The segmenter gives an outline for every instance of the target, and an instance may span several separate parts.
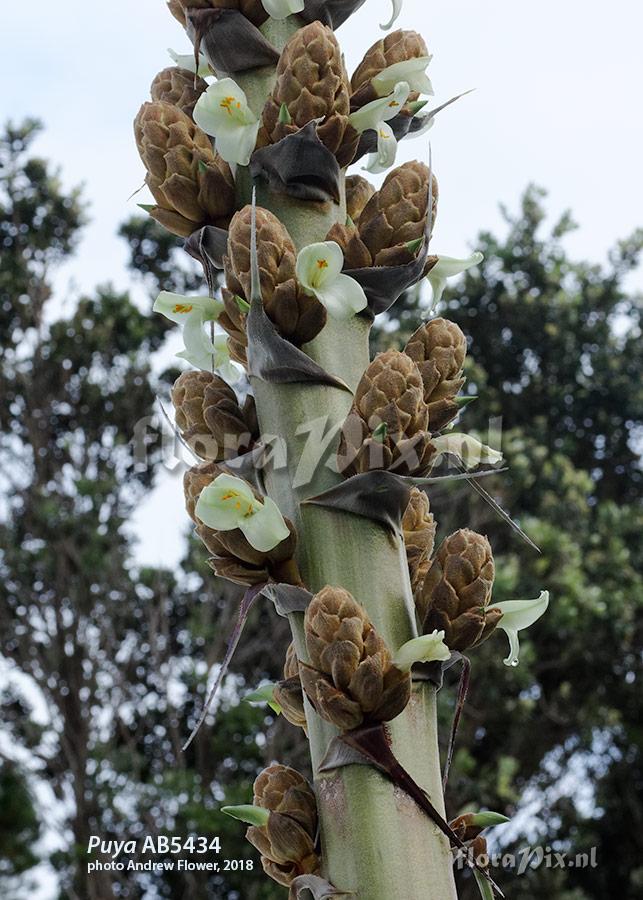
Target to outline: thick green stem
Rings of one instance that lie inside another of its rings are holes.
[[[374,522],[347,513],[303,504],[308,499],[342,480],[333,467],[339,430],[352,404],[352,392],[329,386],[310,384],[274,385],[252,378],[262,436],[277,436],[274,463],[267,471],[267,491],[297,526],[299,537],[298,561],[306,585],[313,592],[328,584],[346,588],[362,603],[374,624],[393,652],[417,633],[405,551],[401,539]],[[370,766],[352,765],[320,774],[319,767],[337,730],[321,720],[307,702],[307,720],[321,828],[321,843],[324,875],[340,890],[354,893],[356,900],[454,900],[456,896],[448,841],[408,795],[396,787]],[[393,752],[442,814],[444,808],[438,747],[435,690],[431,685],[416,684],[409,707],[389,725]],[[304,349],[327,371],[340,377],[353,392],[369,361],[369,322],[358,316],[349,322],[329,318],[326,329]],[[345,220],[345,205],[306,203],[270,193],[265,185],[258,185],[258,203],[276,214],[286,226],[298,249],[313,242],[324,240],[332,223]],[[259,111],[274,81],[274,72],[261,70],[239,79],[255,111]],[[285,23],[271,23],[264,31],[279,48],[302,22],[294,16]],[[302,614],[290,616],[298,657],[307,662]],[[240,207],[251,201],[251,181],[247,170],[237,171],[237,200]]]

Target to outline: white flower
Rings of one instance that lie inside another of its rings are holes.
[[[276,20],[282,20],[293,14],[299,13],[303,11],[305,7],[305,0],[262,0],[262,4],[269,16]]]
[[[413,639],[404,644],[398,651],[394,660],[394,665],[403,672],[409,672],[413,665],[420,662],[426,663],[436,661],[447,661],[452,653],[444,642],[445,632],[435,630],[430,634],[421,636]]]
[[[310,245],[301,250],[298,256],[296,267],[297,279],[305,292],[316,297],[326,308],[333,317],[341,319],[350,317],[363,309],[367,306],[367,299],[363,289],[352,277],[342,274],[344,256],[340,246],[335,242],[323,242]]]
[[[350,115],[349,120],[352,126],[360,133],[369,130],[377,130],[381,123],[388,121],[398,115],[406,102],[411,91],[409,83],[403,81],[396,84],[394,89],[388,96],[376,99],[365,105]]]
[[[498,609],[504,614],[497,625],[503,629],[509,638],[510,650],[509,656],[503,660],[505,665],[514,667],[518,665],[519,659],[519,646],[518,633],[534,624],[547,610],[549,603],[549,591],[542,591],[539,597],[533,600],[525,601],[509,601],[491,604],[491,608]]]
[[[389,30],[397,20],[402,10],[403,0],[392,0],[392,17],[389,22],[380,26],[382,30]]]
[[[223,309],[223,305],[220,301],[204,296],[190,297],[168,292],[161,292],[154,303],[153,311],[160,313],[173,322],[181,326],[185,348],[177,356],[189,362],[196,367],[207,370],[224,368],[229,370],[230,361],[226,335],[207,336],[206,329],[207,323],[215,322]]]
[[[392,128],[387,122],[381,122],[377,132],[377,152],[369,155],[367,164],[364,168],[364,170],[374,174],[382,173],[386,171],[394,164],[396,157],[398,143]]]
[[[268,496],[261,501],[257,500],[249,484],[240,478],[226,474],[221,474],[201,492],[195,511],[196,517],[206,525],[219,531],[227,531],[239,528],[253,548],[261,552],[268,552],[289,536],[290,532],[276,504]]]
[[[376,75],[371,82],[379,97],[387,95],[401,82],[408,83],[411,91],[423,94],[434,95],[434,90],[426,71],[433,57],[428,56],[409,59],[393,64]]]
[[[456,276],[462,273],[472,267],[479,264],[484,258],[483,254],[478,251],[474,253],[468,258],[453,258],[446,256],[438,256],[438,261],[430,271],[427,277],[433,292],[432,308],[434,308],[440,300],[443,294],[448,278]]]
[[[432,439],[433,444],[439,456],[447,454],[457,457],[467,469],[475,468],[483,463],[494,465],[502,461],[503,457],[501,452],[483,444],[475,438],[469,435],[461,433],[449,433]]]
[[[185,69],[205,79],[213,74],[204,54],[199,54],[199,64],[197,69],[194,53],[186,54],[180,54],[168,47],[168,53],[178,67]]]
[[[245,93],[231,78],[225,78],[209,86],[196,103],[193,115],[195,123],[204,131],[215,138],[216,148],[221,157],[228,163],[247,166],[255,147],[260,123],[248,105]]]

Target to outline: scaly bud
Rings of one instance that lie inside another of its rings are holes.
[[[414,31],[397,30],[375,43],[367,52],[351,79],[351,87],[352,91],[351,106],[357,109],[388,92],[389,82],[379,86],[376,78],[394,65],[392,81],[411,81],[409,73],[402,70],[400,64],[416,59],[426,61],[425,68],[431,58],[423,38]],[[420,93],[414,90],[409,96],[407,103],[416,101]]]
[[[294,645],[292,642],[288,648],[283,672],[284,680],[277,684],[274,691],[274,697],[281,707],[284,717],[292,724],[305,729],[307,725],[304,706],[303,691],[299,670],[299,663]]]
[[[295,33],[283,50],[277,69],[277,80],[272,93],[265,105],[257,147],[270,145],[295,132],[314,120],[322,120],[318,134],[323,143],[337,156],[340,166],[345,167],[352,161],[359,142],[359,136],[347,121],[350,110],[349,83],[340,46],[332,30],[317,20]]]
[[[197,534],[212,556],[210,563],[216,574],[240,584],[253,585],[271,580],[291,582],[296,579],[293,558],[296,546],[296,536],[293,524],[285,520],[290,535],[271,550],[266,552],[255,549],[239,528],[223,531],[206,526],[196,515],[197,504],[203,490],[211,485],[224,471],[215,463],[206,463],[189,468],[184,476],[184,492],[187,512],[195,523]],[[259,503],[264,499],[249,485],[245,485]]]
[[[420,371],[424,386],[424,398],[429,408],[429,428],[434,433],[441,430],[457,415],[459,408],[455,398],[464,383],[463,368],[467,347],[465,335],[456,323],[442,318],[436,318],[424,323],[412,336],[403,351],[414,360]]]
[[[209,139],[184,112],[169,103],[158,101],[142,105],[134,125],[137,147],[147,170],[146,182],[158,204],[149,211],[153,218],[173,233],[186,237],[205,224],[226,225],[234,206],[234,182],[230,168],[213,150]]]
[[[375,193],[377,189],[365,178],[358,175],[351,175],[346,180],[347,213],[355,225],[358,224],[361,214],[366,205]]]
[[[494,561],[488,538],[468,529],[461,529],[444,540],[431,564],[423,585],[416,598],[419,617],[425,633],[438,629],[445,631],[445,642],[452,651],[465,651],[489,636],[496,626],[502,615],[498,610],[489,608],[495,573]]]
[[[434,517],[430,510],[430,505],[427,493],[414,487],[411,492],[410,499],[402,519],[402,528],[412,588],[414,594],[423,583],[429,568],[430,560],[433,550],[436,531],[436,525]]]
[[[280,765],[273,765],[263,771],[254,782],[254,805],[270,811],[267,823],[262,826],[251,826],[246,833],[246,838],[260,853],[264,871],[279,884],[287,886],[298,876],[318,873],[320,863],[315,848],[317,829],[317,812],[316,799],[312,789],[304,777],[292,768]]]
[[[237,292],[224,287],[222,291],[222,297],[224,308],[216,323],[228,334],[228,347],[231,359],[247,367],[247,347],[248,343],[246,329],[246,319],[249,305],[242,295],[241,285],[237,285]]]
[[[295,247],[285,228],[273,214],[259,207],[256,211],[257,241],[262,299],[266,312],[275,324],[281,335],[296,345],[301,345],[313,339],[324,327],[327,315],[324,306],[314,297],[304,292],[298,282],[295,274],[297,258]],[[252,208],[248,205],[234,216],[230,225],[227,258],[224,260],[228,289],[249,301],[251,294],[251,254]]]
[[[392,171],[385,180],[380,191],[372,197],[360,215],[359,224],[360,237],[370,252],[375,266],[402,264],[408,262],[409,254],[408,244],[424,237],[427,222],[429,187],[429,168],[422,163],[416,161],[406,163]],[[438,186],[434,175],[432,192],[433,206],[433,222],[437,213]]]
[[[402,672],[393,665],[390,653],[384,641],[375,630],[363,608],[348,592],[340,588],[326,587],[313,598],[306,611],[305,618],[306,643],[311,662],[310,667],[300,662],[300,673],[304,690],[320,716],[343,730],[351,730],[366,722],[378,722],[389,721],[401,713],[410,699],[411,683],[410,676]]]
[[[339,470],[348,475],[379,469],[391,470],[403,475],[426,472],[434,453],[428,428],[428,408],[424,401],[421,375],[416,365],[407,355],[393,349],[378,355],[367,369],[356,390],[352,409],[343,426],[338,456]]]
[[[208,86],[206,81],[187,70],[176,66],[166,68],[157,75],[151,84],[151,96],[153,101],[166,102],[178,108],[187,115],[191,117],[196,103],[200,96],[206,91]]]
[[[258,27],[265,23],[268,18],[268,13],[260,0],[168,0],[168,9],[185,28],[187,22],[185,13],[189,9],[207,9],[216,8],[237,10]]]
[[[257,438],[259,432],[254,399],[249,395],[242,408],[234,391],[222,378],[203,370],[187,370],[177,379],[172,390],[172,400],[176,413],[176,423],[186,443],[203,459],[218,461],[235,457],[249,450]]]

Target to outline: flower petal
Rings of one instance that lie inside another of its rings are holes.
[[[426,72],[433,56],[417,57],[396,63],[388,67],[372,78],[372,84],[377,93],[381,97],[393,91],[398,83],[405,82],[409,84],[411,91],[430,95],[434,94],[433,86]]]
[[[305,0],[262,0],[262,4],[269,16],[276,20],[282,20],[293,14],[301,13],[305,7]]]
[[[364,169],[372,173],[377,174],[387,171],[394,163],[396,158],[398,144],[392,127],[385,122],[381,122],[378,126],[377,133],[378,138],[377,153],[369,155],[369,160]]]
[[[213,74],[204,54],[199,53],[199,64],[197,69],[194,52],[187,54],[180,54],[168,47],[168,53],[177,66],[186,70],[203,78],[209,77]]]
[[[253,548],[261,552],[269,552],[289,536],[290,532],[279,509],[274,501],[270,497],[265,497],[261,508],[243,520],[239,526],[244,535]]]
[[[398,18],[402,10],[403,0],[392,0],[392,17],[389,22],[380,26],[381,30],[388,30],[394,25]]]
[[[518,632],[532,626],[546,611],[549,604],[549,591],[542,591],[539,597],[533,600],[525,601],[507,601],[499,603],[492,603],[491,608],[501,610],[502,616],[497,626],[504,630],[508,636],[510,647],[509,656],[502,661],[507,665],[514,667],[518,665],[519,657],[519,647]]]
[[[196,124],[204,131],[215,138],[217,151],[226,162],[247,166],[255,146],[260,122],[249,107],[245,93],[232,78],[224,78],[208,87],[207,91],[200,96],[194,109],[193,117]]]
[[[430,271],[427,277],[433,292],[432,308],[441,300],[448,278],[453,277],[462,273],[472,267],[479,264],[484,258],[483,254],[478,251],[466,258],[455,258],[444,256],[439,256],[438,261]]]
[[[191,297],[163,291],[158,296],[153,306],[153,311],[161,314],[176,324],[184,325],[190,316],[195,316],[202,319],[215,320],[223,310],[223,303],[207,296],[199,296]]]
[[[421,662],[426,663],[436,661],[446,661],[451,657],[451,652],[444,642],[445,632],[434,630],[431,634],[420,636],[405,643],[398,651],[394,660],[395,666],[403,672],[408,672],[415,663]]]
[[[340,274],[333,282],[316,291],[316,296],[326,308],[332,317],[339,319],[347,319],[366,308],[368,302],[365,292],[359,283],[348,275]]]
[[[350,124],[360,133],[369,130],[377,130],[380,124],[393,118],[398,115],[408,98],[411,89],[408,82],[399,82],[388,96],[374,100],[364,106],[349,116]]]
[[[226,474],[220,474],[210,485],[203,489],[197,502],[195,510],[196,517],[206,525],[220,531],[226,531],[241,527],[242,523],[255,515],[261,508],[261,504],[256,499],[249,485],[242,479]]]
[[[482,443],[471,435],[460,433],[449,433],[431,439],[439,455],[450,454],[458,458],[464,464],[467,469],[472,469],[484,463],[494,465],[502,461],[503,457],[502,453]]]
[[[344,256],[340,246],[335,241],[315,243],[303,248],[298,255],[296,266],[296,274],[298,280],[305,290],[311,293],[315,293],[334,281],[342,271],[344,263]]]

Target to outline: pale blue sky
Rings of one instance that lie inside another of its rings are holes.
[[[643,66],[640,50],[643,8],[631,0],[542,0],[536,5],[507,0],[406,0],[398,26],[422,31],[434,56],[430,71],[438,102],[473,86],[477,91],[443,113],[431,133],[434,164],[440,183],[440,204],[434,251],[463,256],[480,228],[499,226],[498,202],[514,207],[527,182],[536,181],[550,191],[549,207],[554,214],[570,206],[581,228],[567,241],[572,252],[600,261],[614,241],[643,223],[643,182],[641,178],[643,123],[640,113]],[[87,289],[106,279],[126,287],[125,248],[115,235],[118,224],[137,207],[127,198],[144,180],[130,125],[155,73],[170,63],[165,49],[187,50],[189,43],[161,0],[115,0],[91,6],[84,0],[37,0],[12,4],[4,1],[0,13],[3,53],[0,57],[0,118],[39,115],[48,126],[38,149],[62,164],[66,183],[85,182],[93,220],[76,256],[58,278],[59,293],[73,303],[76,284]],[[155,541],[145,543],[144,558],[159,562],[176,560],[182,548],[177,536],[181,515],[179,478],[173,477],[141,515],[155,525]],[[381,33],[377,25],[390,17],[390,0],[369,0],[338,32],[351,71]],[[402,144],[400,159],[427,157],[427,138]],[[168,511],[159,527],[159,503]]]

